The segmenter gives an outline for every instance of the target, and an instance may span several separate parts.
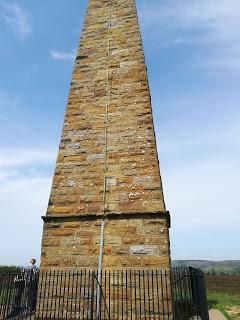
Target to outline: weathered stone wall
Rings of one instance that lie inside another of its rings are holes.
[[[90,0],[74,68],[61,140],[43,234],[42,253],[42,267],[96,267],[99,253],[100,224],[103,218],[108,217],[106,222],[103,266],[108,267],[169,267],[168,216],[165,207],[158,161],[152,117],[151,103],[141,39],[134,0]],[[152,214],[156,214],[156,219],[152,219]],[[147,218],[146,213],[150,213],[151,217]]]
[[[106,269],[117,268],[155,268],[160,267],[165,268],[169,268],[169,255],[168,226],[165,219],[146,215],[144,218],[136,217],[113,217],[109,218],[105,221],[103,267]],[[56,269],[61,268],[86,268],[97,269],[99,251],[101,219],[82,219],[77,221],[65,222],[57,219],[45,224],[42,255],[42,263],[44,267]]]

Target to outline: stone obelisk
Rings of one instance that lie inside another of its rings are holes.
[[[44,222],[41,263],[42,268],[80,269],[85,268],[99,269],[142,268],[170,268],[169,234],[170,218],[165,207],[154,130],[148,81],[136,9],[134,0],[89,0],[87,12],[75,63],[52,187],[47,213],[43,218]]]

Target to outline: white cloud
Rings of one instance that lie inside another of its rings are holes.
[[[16,182],[24,178],[29,178],[42,177],[42,168],[48,168],[55,162],[56,156],[56,152],[52,150],[30,149],[26,149],[8,150],[3,148],[0,152],[0,181],[2,185],[12,182]]]
[[[2,18],[5,23],[13,32],[19,39],[23,40],[27,38],[31,34],[32,30],[32,26],[31,24],[29,15],[27,11],[21,6],[16,2],[0,2],[0,4],[3,10],[2,14]]]
[[[227,38],[231,35],[231,39],[236,36],[239,37],[240,33],[239,27],[240,25],[239,17],[240,9],[240,2],[237,0],[201,0],[203,1],[185,0],[180,1],[176,0],[167,0],[169,1],[153,2],[150,5],[140,0],[139,9],[139,13],[142,23],[146,26],[160,26],[164,25],[165,29],[186,30],[193,29],[202,31],[207,30],[206,36],[210,36],[216,39]],[[193,36],[197,36],[197,32],[196,34]]]
[[[238,199],[240,174],[238,168],[239,158],[226,160],[221,157],[214,156],[206,159],[200,159],[194,162],[186,161],[182,167],[169,170],[165,170],[164,176],[165,194],[168,206],[171,209],[174,228],[187,232],[189,230],[198,229],[198,228],[210,231],[215,229],[216,221],[218,230],[222,232],[226,230],[239,231],[240,219],[239,213],[240,209],[240,205]]]
[[[2,238],[6,240],[0,243],[0,252],[1,250],[0,264],[26,264],[29,258],[36,257],[39,259],[42,227],[41,216],[45,214],[50,191],[52,176],[49,169],[55,161],[56,156],[56,152],[52,150],[38,149],[30,148],[32,149],[18,149],[16,150],[2,149],[0,153],[0,190],[1,218],[0,231]],[[47,170],[41,170],[45,166]]]
[[[180,114],[178,119],[176,115],[164,123],[161,128],[157,127],[157,138],[158,148],[160,152],[160,161],[164,178],[165,193],[170,210],[174,212],[173,218],[175,225],[186,230],[190,227],[204,226],[207,219],[209,225],[205,228],[213,228],[217,220],[218,222],[218,228],[224,230],[226,226],[230,229],[239,228],[240,223],[238,193],[240,177],[239,165],[240,161],[240,117],[238,109],[233,108],[231,104],[236,105],[237,101],[233,101],[222,102],[223,97],[219,96],[217,100],[211,100],[210,96],[204,99],[197,97],[193,99],[186,111],[188,115],[184,113],[183,108],[178,109],[174,109],[175,114]],[[206,106],[206,111],[199,112],[202,104]],[[181,105],[181,98],[174,102],[177,106]],[[193,106],[194,118],[190,110],[191,104]],[[212,105],[218,106],[214,109]]]
[[[177,38],[174,40],[174,44],[178,45],[179,44],[187,44],[192,43],[187,40],[183,38]]]
[[[54,60],[74,60],[76,56],[76,54],[75,50],[69,51],[70,52],[65,52],[54,50],[50,50],[49,52],[51,56]]]
[[[43,163],[50,163],[54,160],[56,156],[56,152],[52,150],[30,149],[5,150],[3,148],[0,152],[0,170],[3,168],[15,168],[30,165],[35,165]]]
[[[183,249],[187,251],[192,259],[239,259],[238,245],[240,238],[240,224],[239,184],[240,177],[239,168],[239,156],[235,159],[227,160],[222,156],[215,156],[204,160],[200,158],[199,161],[193,162],[186,159],[185,164],[174,169],[171,167],[162,171],[165,195],[167,206],[171,213],[172,224],[171,233],[171,242],[174,249],[173,253],[173,257],[180,259],[179,254]],[[214,256],[215,251],[219,252],[219,256]]]
[[[5,240],[0,242],[0,252],[1,250],[0,264],[15,265],[26,265],[31,257],[36,257],[39,263],[39,260],[41,244],[42,224],[41,216],[45,215],[51,186],[51,177],[37,176],[39,177],[31,177],[14,180],[10,180],[0,186],[1,219],[0,230],[1,238]]]
[[[170,210],[172,219],[171,240],[174,258],[181,259],[186,258],[181,253],[188,253],[188,258],[203,259],[235,259],[239,258],[237,246],[240,240],[240,218],[239,189],[240,173],[239,169],[240,157],[240,117],[238,105],[238,94],[233,94],[234,89],[227,91],[212,90],[211,93],[204,91],[197,93],[186,92],[186,96],[178,93],[174,96],[165,100],[159,100],[155,105],[162,105],[163,119],[159,117],[159,123],[155,126],[163,181],[163,186],[167,208]],[[214,254],[218,251],[218,256]]]
[[[220,116],[218,120],[219,122],[217,126],[209,123],[205,122],[206,125],[194,123],[191,125],[192,118],[191,120],[190,116],[187,123],[182,121],[183,126],[185,125],[185,127],[176,128],[176,123],[173,121],[168,122],[163,126],[167,129],[162,128],[163,134],[159,133],[157,140],[162,154],[181,153],[185,152],[186,153],[194,154],[194,150],[205,149],[207,155],[209,148],[218,149],[224,152],[226,147],[240,148],[240,143],[239,139],[240,133],[240,116],[233,113],[232,117],[225,116],[225,119],[221,119]],[[165,131],[171,131],[172,128],[172,132],[170,135]],[[211,122],[212,118],[209,118],[210,122]]]
[[[199,64],[201,66],[205,68],[208,67],[212,67],[218,69],[227,69],[225,70],[234,69],[239,69],[240,67],[240,56],[238,57],[228,57],[225,56],[221,57],[204,59],[200,59]]]
[[[139,0],[139,10],[140,22],[144,27],[145,33],[147,29],[147,40],[158,42],[160,46],[184,46],[188,45],[205,47],[210,52],[201,52],[201,61],[198,61],[201,66],[227,69],[231,71],[235,69],[239,70],[240,49],[239,45],[235,45],[240,42],[240,4],[239,0],[203,0],[199,1],[189,0],[173,0],[151,1],[151,5],[142,0]]]
[[[0,108],[1,112],[4,110],[13,110],[15,111],[17,109],[18,105],[18,101],[15,99],[11,98],[8,96],[0,93]]]

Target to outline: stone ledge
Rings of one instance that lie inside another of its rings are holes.
[[[171,226],[171,222],[170,215],[169,211],[158,211],[156,212],[150,212],[134,213],[130,212],[118,213],[113,212],[104,214],[97,214],[91,213],[93,214],[77,215],[52,215],[42,216],[42,218],[45,223],[55,221],[55,222],[59,222],[64,221],[64,222],[75,221],[79,221],[84,220],[82,221],[95,220],[102,219],[119,220],[128,218],[129,219],[137,219],[135,218],[147,219],[152,218],[150,219],[159,218],[167,218],[169,229]]]

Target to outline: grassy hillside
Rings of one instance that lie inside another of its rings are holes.
[[[209,273],[216,272],[217,274],[226,273],[231,274],[240,275],[240,260],[234,260],[216,261],[196,260],[173,260],[173,266],[177,267],[187,266],[191,266],[195,268],[198,268],[202,270],[207,273]]]
[[[240,320],[240,276],[222,276],[216,275],[214,276],[210,275],[206,275],[206,281],[208,298],[209,308],[216,308],[220,310],[229,320]]]

